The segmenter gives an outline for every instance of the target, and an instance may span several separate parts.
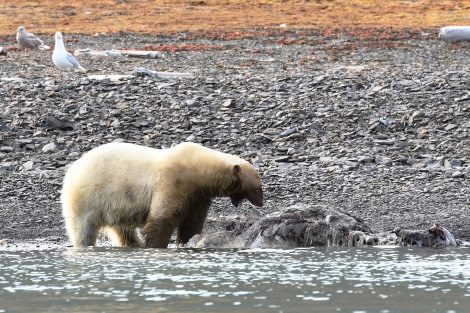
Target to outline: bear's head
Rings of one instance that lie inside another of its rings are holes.
[[[231,191],[230,196],[232,204],[236,207],[245,199],[249,200],[253,205],[258,206],[263,206],[263,197],[262,186],[261,181],[257,172],[255,168],[247,162],[239,164],[233,166],[233,173],[237,178],[238,183],[235,188]]]

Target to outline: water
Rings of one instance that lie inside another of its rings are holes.
[[[97,248],[39,251],[0,251],[0,312],[257,312],[378,312],[382,313],[401,312],[470,312],[470,260],[468,248],[435,249],[370,247],[358,249],[331,248],[323,249],[267,250],[128,249],[116,248]]]

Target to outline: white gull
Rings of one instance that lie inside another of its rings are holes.
[[[72,54],[67,51],[64,46],[63,37],[61,32],[55,32],[55,45],[54,50],[52,55],[52,59],[54,63],[59,69],[61,74],[62,70],[67,70],[69,73],[72,69],[76,71],[87,72],[79,63]]]

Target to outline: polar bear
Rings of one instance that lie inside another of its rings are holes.
[[[257,206],[263,206],[262,185],[258,173],[250,163],[236,156],[216,151],[194,143],[187,142],[163,150],[127,143],[113,143],[105,144],[89,151],[71,165],[64,178],[61,199],[67,232],[73,245],[79,247],[94,245],[100,229],[105,228],[115,243],[120,246],[134,247],[139,246],[161,248],[166,248],[174,229],[177,229],[176,244],[185,244],[193,235],[201,233],[212,199],[216,197],[229,197],[235,206],[245,199]],[[141,238],[138,226],[144,226],[143,231],[145,238]]]

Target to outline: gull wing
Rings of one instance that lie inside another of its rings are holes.
[[[40,39],[35,35],[31,33],[27,33],[25,36],[25,40],[32,44],[36,46],[44,45],[43,41]]]
[[[80,67],[80,64],[79,63],[71,53],[67,52],[66,53],[66,57],[67,61],[71,63],[72,64],[74,68]]]

